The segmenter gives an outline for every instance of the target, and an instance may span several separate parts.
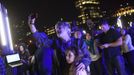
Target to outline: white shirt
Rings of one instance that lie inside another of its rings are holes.
[[[123,53],[126,53],[131,51],[134,50],[134,45],[133,47],[131,37],[128,33],[125,37],[123,35],[123,40],[122,49]]]
[[[99,53],[99,51],[97,45],[97,40],[94,41],[94,45],[95,53],[97,54],[94,54],[90,53],[91,61],[97,61],[101,56]]]

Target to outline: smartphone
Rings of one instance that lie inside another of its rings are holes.
[[[37,13],[33,13],[32,15],[31,13],[31,19],[36,18],[38,18],[38,14]]]

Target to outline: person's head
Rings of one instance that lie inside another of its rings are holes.
[[[115,29],[119,32],[121,32],[121,28],[119,27],[118,27]]]
[[[74,33],[74,37],[77,39],[83,38],[82,37],[83,34],[82,29],[79,28],[75,30]]]
[[[24,43],[20,43],[18,47],[18,49],[20,52],[24,52],[26,49],[26,45]]]
[[[71,48],[67,48],[66,53],[65,51],[66,59],[67,63],[70,64],[74,62],[76,57],[76,50],[75,49],[70,47]]]
[[[71,36],[71,32],[70,25],[68,22],[64,22],[60,21],[61,22],[58,22],[55,26],[56,33],[59,38],[65,39],[66,37],[64,36],[69,36],[70,37]]]
[[[108,31],[110,27],[108,21],[106,20],[102,20],[101,23],[101,29],[103,32],[107,32]]]
[[[127,34],[127,30],[123,29],[121,29],[121,35],[123,35],[123,36]]]
[[[90,33],[86,33],[86,40],[91,40],[91,34]]]
[[[22,46],[23,45],[19,46],[19,49],[21,52],[24,51],[24,47]]]

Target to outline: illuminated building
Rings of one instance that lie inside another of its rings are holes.
[[[55,34],[55,26],[46,28],[45,29],[46,34],[50,36],[51,35]]]
[[[103,17],[101,13],[100,6],[100,2],[97,0],[76,0],[75,4],[76,8],[80,11],[80,15],[78,16],[79,20],[79,24],[78,22],[79,25],[86,24],[86,22],[89,18],[90,19],[94,22],[98,21],[96,20],[98,19],[102,17]]]
[[[133,20],[134,20],[133,16],[134,18],[134,2],[133,1],[129,2],[131,1],[124,1],[120,4],[120,8],[118,10],[117,9],[113,15],[113,17],[121,17],[122,21],[123,25],[122,23],[123,27],[124,28],[130,27]]]
[[[29,35],[31,35],[31,33],[27,24],[27,22],[23,21],[19,22],[21,23],[15,24],[13,26],[13,32],[14,30],[13,34],[15,36],[13,36],[15,44],[16,43],[21,41],[25,42],[23,41],[26,40]]]
[[[117,10],[113,16],[117,17],[118,16],[123,16],[130,15],[134,13],[134,6],[126,6],[128,7],[119,8],[121,9]]]
[[[44,32],[49,36],[55,35],[56,31],[55,33],[55,26],[50,26],[52,27],[47,26],[49,27],[44,27]],[[71,24],[73,23],[71,22],[67,22]],[[61,21],[62,21],[62,20],[61,19]],[[46,26],[46,25],[45,24],[45,26]]]

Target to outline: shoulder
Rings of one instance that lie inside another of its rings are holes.
[[[48,37],[46,33],[42,32],[38,32],[38,31],[34,33],[33,32],[33,36],[40,36],[44,38]]]
[[[128,34],[124,37],[126,38],[130,38],[132,37]]]
[[[110,27],[109,32],[114,33],[121,33],[116,30],[111,28]]]
[[[104,36],[105,35],[104,31],[103,33],[99,34],[98,35],[94,37],[94,39],[98,39]]]
[[[114,29],[110,28],[110,34],[111,34],[115,36],[121,37],[122,36],[120,32]]]

